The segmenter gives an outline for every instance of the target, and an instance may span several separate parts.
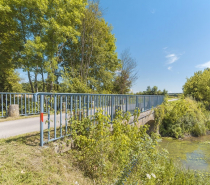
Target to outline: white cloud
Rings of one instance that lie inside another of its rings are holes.
[[[164,47],[163,50],[165,50],[169,47]]]
[[[171,64],[178,60],[179,59],[177,55],[175,54],[170,54],[165,57],[168,59],[167,62],[168,60],[167,64]]]
[[[197,65],[196,68],[210,68],[210,60],[209,62],[205,62],[207,63]]]
[[[171,70],[173,68],[170,66],[169,65],[168,70]]]

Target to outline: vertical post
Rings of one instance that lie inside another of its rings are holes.
[[[47,103],[48,111],[48,140],[50,140],[50,98],[48,98],[48,105]]]
[[[89,95],[87,95],[87,116],[89,116]]]
[[[126,113],[128,111],[128,107],[127,96],[126,97]]]
[[[25,117],[26,115],[26,93],[25,95]],[[41,101],[40,102],[41,104]]]
[[[68,101],[67,96],[66,94],[65,100],[66,104],[65,102],[65,133],[67,136],[67,99]]]
[[[33,113],[33,103],[34,95],[32,98],[32,115]]]
[[[57,95],[54,95],[54,139],[56,139],[56,119],[57,105]]]
[[[138,96],[136,96],[136,110],[138,107]]]
[[[86,101],[85,103],[86,98],[85,100],[85,94],[83,97],[83,117],[85,117],[85,108],[87,111]]]
[[[60,95],[60,135],[62,138],[62,95]]]
[[[43,106],[44,102],[44,97],[45,96],[41,95],[40,100],[40,146],[43,146],[43,122],[44,122],[43,118],[43,114],[44,104]]]
[[[6,117],[8,115],[7,106],[7,93],[6,96]]]
[[[73,115],[72,109],[73,107],[73,96],[71,95],[70,99],[71,103],[70,107],[71,115],[72,117]]]
[[[28,114],[30,114],[30,104],[29,93],[28,96],[28,106],[29,110]],[[44,112],[44,111],[43,110],[43,112]]]
[[[114,108],[113,110],[114,106],[114,102],[115,98],[113,94],[111,97],[111,121],[113,121],[114,113]]]
[[[1,98],[2,108],[2,118],[3,116],[3,94],[1,94]]]
[[[91,97],[91,101],[90,99],[91,103],[91,116],[93,115],[92,112],[93,105],[92,104],[93,103],[92,100],[92,95]]]
[[[75,119],[77,119],[77,96],[75,96]]]
[[[81,96],[79,96],[79,119],[81,122]]]
[[[22,93],[21,96],[21,114],[23,114],[22,101]]]
[[[149,109],[151,109],[151,96],[149,96]]]

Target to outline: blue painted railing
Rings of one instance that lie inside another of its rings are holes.
[[[143,112],[148,110],[161,104],[164,100],[164,96],[156,95],[127,95],[93,94],[72,94],[58,93],[54,94],[50,93],[37,93],[35,96],[40,98],[40,145],[43,146],[43,144],[52,141],[62,138],[71,134],[68,128],[70,125],[69,121],[71,117],[73,117],[79,120],[85,117],[94,115],[98,109],[101,109],[104,115],[110,116],[112,122],[114,118],[115,112],[120,109],[124,112],[128,111],[132,114],[137,107]],[[48,131],[44,136],[44,125]],[[47,109],[48,114],[44,119],[44,113]],[[50,127],[52,132],[54,132],[50,134]],[[47,125],[43,124],[47,122]],[[53,125],[50,123],[53,122]]]
[[[94,115],[97,111],[99,109],[103,110],[103,114],[110,116],[112,122],[114,118],[115,112],[120,109],[124,112],[128,111],[132,114],[137,107],[143,112],[148,110],[161,104],[164,100],[164,96],[160,95],[123,95],[101,94],[84,94],[74,93],[76,94],[68,93],[8,93],[0,92],[0,117],[7,117],[9,105],[14,104],[19,104],[19,111],[20,115],[25,116],[36,114],[40,114],[40,145],[43,146],[43,144],[70,135],[69,126],[69,121],[71,117],[78,118],[76,119],[80,120],[85,117]],[[47,128],[48,131],[44,133]]]

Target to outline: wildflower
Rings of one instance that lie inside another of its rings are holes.
[[[75,185],[79,185],[79,184],[76,180]]]
[[[21,172],[23,175],[25,173],[22,169]]]
[[[151,176],[155,178],[156,178],[156,175],[153,173],[151,173]]]
[[[150,174],[146,174],[147,178],[150,179],[151,179],[151,175]]]

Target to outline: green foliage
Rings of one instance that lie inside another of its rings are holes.
[[[156,124],[160,126],[160,134],[163,136],[171,136],[177,138],[182,137],[186,134],[191,134],[197,136],[205,135],[209,117],[209,112],[205,110],[205,109],[202,103],[198,102],[195,101],[189,98],[183,99],[185,98],[181,98],[181,99],[176,101],[170,102],[166,99],[164,103],[157,108],[155,110],[155,120]]]
[[[183,87],[183,90],[185,97],[189,95],[196,99],[198,101],[203,101],[207,109],[210,109],[210,69],[208,68],[203,71],[199,71],[194,73],[194,76],[187,78],[187,80]]]
[[[22,85],[20,84],[20,80],[21,80],[19,76],[19,73],[14,70],[13,68],[8,68],[10,69],[1,70],[0,73],[0,92],[22,92]]]
[[[81,20],[82,24],[78,28],[78,30],[81,34],[79,38],[77,43],[73,42],[69,39],[64,47],[62,55],[63,55],[64,60],[62,64],[64,68],[64,72],[62,76],[64,84],[68,83],[67,84],[67,89],[72,90],[69,92],[83,92],[86,88],[88,93],[89,90],[101,93],[106,92],[110,93],[112,89],[115,72],[120,66],[120,62],[117,57],[116,48],[115,44],[116,40],[112,33],[112,27],[106,22],[102,16],[102,12],[100,11],[98,3],[89,2],[89,4],[85,10],[84,15]],[[78,80],[73,80],[76,78]]]
[[[152,136],[147,135],[147,126],[142,126],[139,128],[135,121],[134,125],[127,124],[128,114],[124,114],[120,111],[117,112],[115,118],[111,124],[109,117],[103,115],[103,111],[98,111],[92,119],[86,118],[82,121],[78,121],[73,119],[69,122],[71,123],[72,135],[74,142],[74,148],[73,152],[79,167],[84,171],[86,175],[92,179],[98,184],[167,184],[183,184],[183,182],[187,182],[189,184],[198,184],[203,181],[199,174],[195,177],[194,172],[182,171],[174,166],[174,165],[167,156],[167,151],[156,148],[158,138],[157,134],[152,134]],[[140,112],[137,110],[134,115],[139,116]]]
[[[113,85],[114,87],[113,91],[118,94],[127,94],[130,90],[131,85],[131,81],[129,80],[129,76],[127,72],[123,70],[123,72],[122,70],[120,76],[117,76],[115,80]]]
[[[148,86],[146,91],[135,93],[138,95],[167,95],[168,91],[164,89],[163,91],[157,89],[159,88],[157,86],[154,86],[151,90],[151,88],[152,87]]]

